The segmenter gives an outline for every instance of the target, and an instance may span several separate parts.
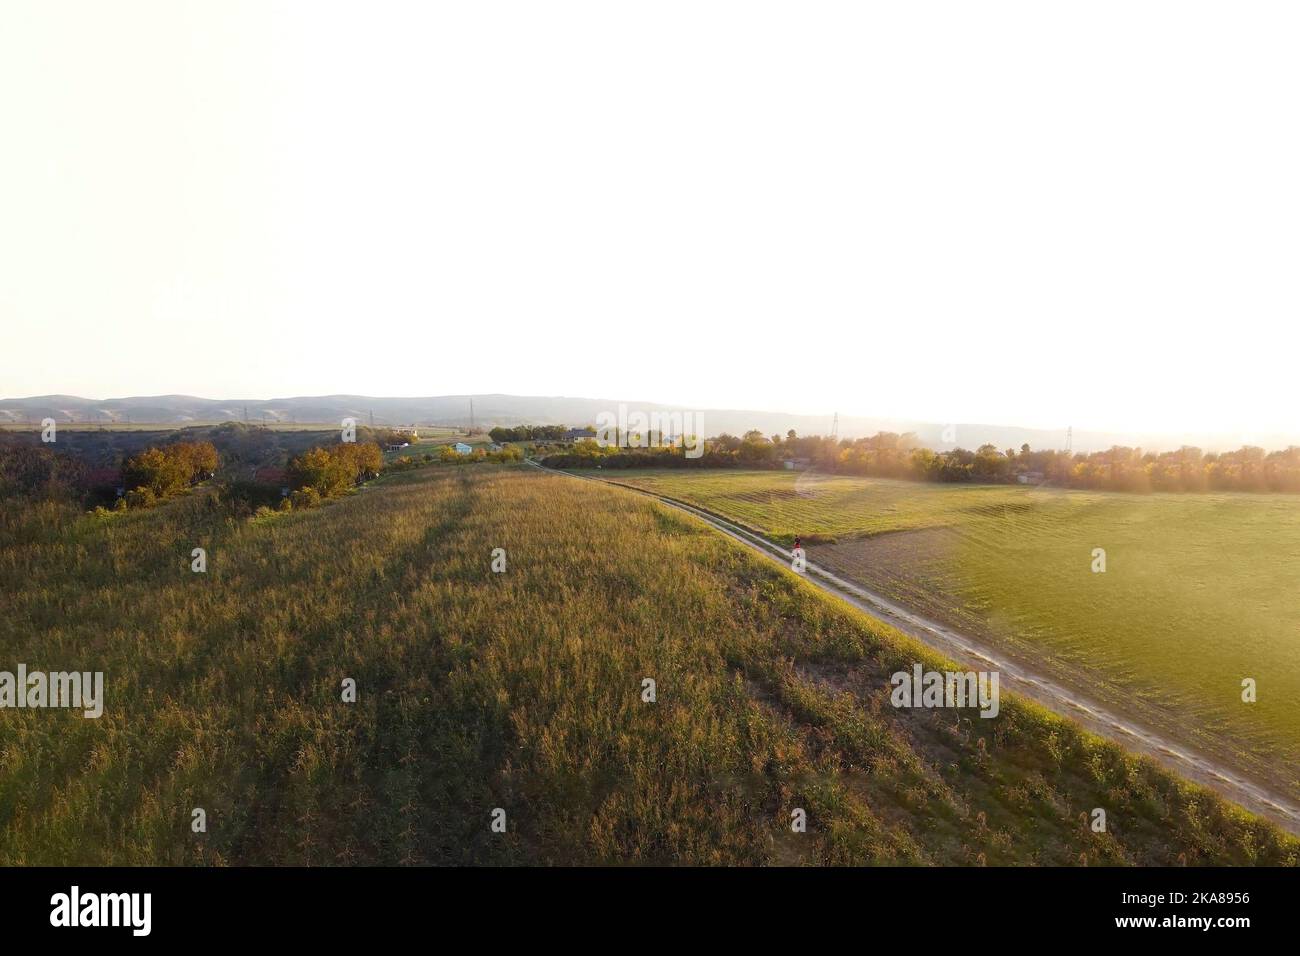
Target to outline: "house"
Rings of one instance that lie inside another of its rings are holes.
[[[585,428],[580,429],[576,428],[571,428],[565,433],[563,441],[574,442],[589,439],[596,439],[597,435],[596,430]]]
[[[456,453],[460,455],[467,455],[471,454],[473,450],[471,446],[462,442],[458,442],[453,445],[453,447]]]
[[[498,452],[503,449],[503,445],[497,442],[493,442],[488,445],[488,450],[492,452]]]
[[[783,463],[786,470],[801,470],[806,469],[810,466],[811,462],[810,458],[792,458],[785,459]]]
[[[386,445],[386,451],[397,451],[403,448],[408,448],[411,442],[402,442],[398,443],[390,443]]]

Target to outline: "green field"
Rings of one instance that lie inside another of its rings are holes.
[[[103,670],[104,716],[92,721],[62,709],[0,711],[0,864],[692,863],[1300,864],[1300,841],[1057,717],[1004,692],[999,717],[985,721],[969,710],[899,710],[888,705],[888,675],[917,661],[939,669],[943,660],[691,518],[634,493],[523,466],[431,466],[390,476],[319,508],[240,520],[203,490],[157,507],[97,518],[68,505],[6,502],[0,513],[0,667]],[[1086,823],[1092,807],[1108,809],[1108,832],[1094,834]],[[189,570],[193,546],[208,548],[207,573]],[[207,833],[190,830],[194,807],[207,810]],[[807,811],[807,833],[791,832],[793,808]],[[341,680],[357,680],[357,702],[341,701]],[[506,810],[507,832],[491,832],[493,809]],[[503,574],[490,569],[493,548],[509,555]],[[642,700],[645,677],[657,681],[657,700]]]
[[[800,534],[806,543],[944,525],[973,510],[1024,500],[1030,489],[1006,486],[968,485],[932,485],[913,482],[816,475],[807,471],[655,470],[609,470],[603,477],[687,501],[731,518],[788,545]]]
[[[1300,794],[1300,497],[1262,494],[1136,495],[1049,490],[1017,486],[957,486],[773,472],[611,472],[609,477],[694,503],[785,541],[803,535],[812,561],[1035,661],[1075,685],[1205,751],[1228,756],[1254,776]],[[1241,681],[1249,677],[1258,682],[1258,703],[1241,702]],[[1091,572],[1093,548],[1106,549],[1106,573]]]

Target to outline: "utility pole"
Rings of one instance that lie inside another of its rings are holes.
[[[1065,450],[1068,455],[1072,452],[1072,426],[1067,426],[1066,446]]]
[[[832,441],[838,441],[838,412],[835,412],[831,432],[831,436]]]
[[[474,428],[474,418],[473,401],[472,396],[469,398],[470,418],[470,426],[469,430],[470,434],[473,434]]]

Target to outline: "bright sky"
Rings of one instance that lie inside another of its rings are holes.
[[[1300,433],[1300,122],[1300,7],[1289,3],[958,3],[674,2],[223,3],[5,1],[0,22],[0,398],[57,392],[96,397],[179,392],[223,399],[347,392],[384,395],[508,392],[1051,427]]]

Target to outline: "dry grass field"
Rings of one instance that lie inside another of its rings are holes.
[[[1004,693],[999,717],[986,721],[970,710],[897,710],[888,704],[888,675],[917,661],[943,666],[936,656],[688,518],[632,492],[520,467],[431,467],[392,476],[321,508],[236,521],[203,491],[153,509],[99,518],[56,504],[0,511],[0,666],[104,671],[105,713],[97,721],[54,709],[0,712],[0,864],[696,863],[701,864],[1300,864],[1300,842],[1063,720]],[[1094,807],[1107,809],[1108,832],[1092,833],[1086,819]],[[191,548],[207,548],[208,572],[190,571]],[[206,809],[207,833],[191,832],[192,809]],[[791,832],[794,809],[807,811],[807,833]],[[356,703],[341,700],[343,679],[357,681]],[[493,809],[506,811],[506,833],[491,831]],[[506,549],[506,571],[492,572],[494,548]],[[641,699],[645,678],[656,681],[655,702]]]

